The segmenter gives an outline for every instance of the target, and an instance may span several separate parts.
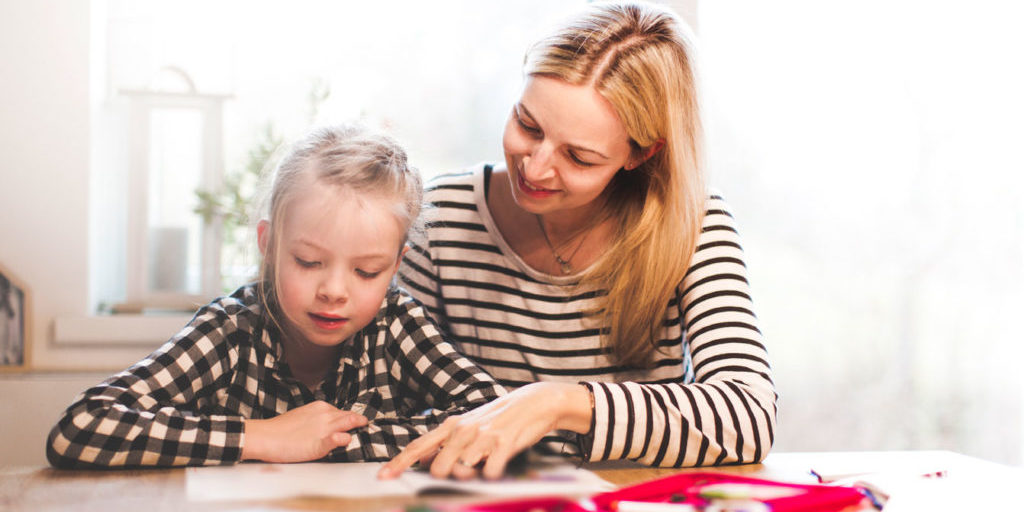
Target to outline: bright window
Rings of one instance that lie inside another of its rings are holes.
[[[194,210],[201,206],[195,189],[214,191],[233,183],[247,197],[253,196],[259,165],[280,143],[296,139],[313,125],[354,120],[389,132],[407,147],[411,161],[426,176],[501,157],[500,132],[521,82],[520,67],[526,47],[549,25],[584,0],[534,0],[501,4],[463,0],[435,2],[397,1],[370,2],[302,1],[156,1],[112,0],[96,2],[95,24],[99,37],[93,64],[104,69],[95,108],[98,130],[94,143],[99,164],[93,173],[92,300],[100,308],[125,301],[186,308],[245,282],[254,275],[255,243],[248,228],[215,222],[212,230]],[[209,266],[220,269],[220,280],[208,281]],[[220,252],[208,253],[220,239],[226,243]]]
[[[713,180],[735,206],[746,246],[755,301],[770,349],[780,396],[779,450],[948,449],[1007,463],[1022,462],[1024,385],[1018,365],[1024,353],[1019,323],[1024,306],[1024,108],[1024,69],[1021,65],[1023,7],[1011,1],[937,2],[898,0],[854,2],[718,0],[699,3],[700,31],[709,98]]]

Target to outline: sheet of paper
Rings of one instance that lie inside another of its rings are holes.
[[[281,499],[303,496],[357,497],[398,496],[415,494],[415,489],[402,479],[381,481],[375,477],[383,463],[321,463],[279,464],[248,463],[231,466],[223,466],[188,468],[186,472],[186,491],[189,501],[232,501]]]
[[[588,495],[612,490],[616,487],[599,477],[594,473],[563,462],[558,464],[533,464],[521,474],[507,476],[495,481],[479,479],[465,481],[447,480],[439,480],[432,477],[427,472],[415,471],[408,471],[400,478],[419,490],[440,489],[475,494],[510,497],[522,497],[548,495]]]
[[[394,496],[410,496],[425,490],[440,490],[492,496],[587,495],[614,489],[613,485],[599,478],[596,474],[564,462],[557,464],[540,464],[532,466],[521,475],[509,476],[496,481],[475,480],[462,482],[448,479],[436,479],[422,471],[407,471],[399,479],[382,481],[375,477],[383,463],[240,464],[232,466],[189,468],[186,472],[186,490],[189,501],[227,501],[270,500],[306,496],[345,497],[352,498]]]

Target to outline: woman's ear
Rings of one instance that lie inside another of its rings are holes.
[[[625,166],[625,170],[632,170],[638,167],[649,159],[665,146],[665,139],[659,138],[652,144],[646,148],[644,148],[640,154],[635,156],[632,156]]]
[[[262,256],[266,258],[270,233],[269,235],[270,223],[266,219],[258,221],[257,226],[257,240],[259,249]]]

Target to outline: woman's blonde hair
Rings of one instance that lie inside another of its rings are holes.
[[[608,217],[617,219],[612,246],[600,262],[583,276],[581,283],[607,291],[593,312],[603,328],[604,342],[614,359],[623,365],[643,367],[651,364],[668,303],[688,269],[703,222],[706,194],[702,173],[702,133],[688,31],[678,17],[662,7],[640,3],[596,4],[558,31],[535,44],[526,54],[524,70],[527,74],[557,78],[574,85],[592,85],[612,105],[625,128],[635,155],[663,140],[665,146],[636,169],[619,171],[607,189]]]
[[[266,250],[259,267],[259,297],[264,309],[279,326],[275,312],[277,280],[276,265],[281,228],[290,201],[301,200],[296,193],[301,183],[310,178],[318,185],[331,186],[359,195],[364,194],[395,199],[393,212],[403,227],[402,247],[407,240],[409,231],[417,229],[416,223],[422,204],[422,182],[417,170],[408,166],[406,153],[395,140],[382,134],[375,133],[356,125],[337,125],[317,129],[294,144],[276,166],[272,174],[262,217],[268,220],[270,225]]]

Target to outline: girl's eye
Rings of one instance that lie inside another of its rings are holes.
[[[299,266],[305,268],[312,268],[317,266],[321,262],[315,261],[310,261],[304,260],[298,257],[293,258]]]
[[[381,271],[371,272],[365,271],[361,269],[356,269],[355,272],[361,277],[367,279],[372,279],[376,277],[381,274]]]

